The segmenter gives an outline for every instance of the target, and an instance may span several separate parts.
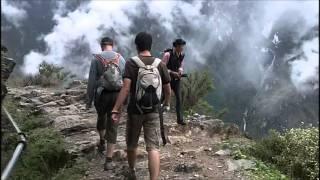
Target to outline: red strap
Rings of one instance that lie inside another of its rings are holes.
[[[100,55],[96,54],[95,55],[96,58],[105,66],[110,64],[114,64],[119,65],[120,54],[117,53],[115,58],[111,59],[106,59]]]

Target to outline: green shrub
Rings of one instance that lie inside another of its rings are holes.
[[[77,77],[69,71],[65,71],[64,68],[53,64],[45,63],[47,62],[42,62],[39,66],[39,73],[34,75],[27,75],[23,78],[22,82],[22,86],[39,85],[45,87],[49,87],[62,85],[65,82],[71,79]]]
[[[210,114],[210,116],[213,112],[213,108],[208,102],[204,100],[205,96],[214,88],[213,84],[213,80],[211,77],[210,73],[207,71],[197,71],[190,73],[187,78],[183,78],[182,83],[182,89],[181,91],[183,107],[185,111],[189,114],[193,112],[197,112],[203,114]]]
[[[222,142],[222,144],[220,144],[220,149],[227,149],[231,150],[231,154],[232,158],[236,160],[241,159],[247,159],[253,161],[256,165],[252,168],[242,171],[243,177],[247,177],[244,179],[257,180],[288,180],[287,176],[282,173],[276,166],[270,163],[262,161],[252,156],[250,153],[252,149],[250,149],[255,143],[254,141],[244,138],[232,138]]]
[[[20,129],[24,132],[28,132],[34,129],[42,127],[45,127],[46,121],[45,116],[44,118],[43,114],[32,113],[33,111],[33,109],[29,108],[21,108],[17,105],[19,104],[12,98],[13,97],[7,96],[3,104],[4,104],[4,107],[8,110],[12,117],[19,125]],[[14,113],[10,113],[11,112],[16,112]]]
[[[64,139],[60,133],[49,127],[46,127],[46,119],[44,115],[35,112],[30,108],[22,108],[18,107],[18,103],[10,96],[8,96],[3,103],[9,112],[16,112],[11,114],[14,119],[23,132],[25,132],[27,137],[27,147],[20,158],[11,175],[11,179],[36,180],[51,179],[58,175],[65,178],[55,178],[58,179],[80,179],[84,174],[84,164],[75,164],[73,157],[66,151]],[[8,162],[19,139],[15,132],[9,126],[5,129],[2,129],[1,136],[1,151],[2,155],[1,162],[3,168]],[[2,121],[8,121],[4,117]]]
[[[260,161],[255,161],[256,165],[255,168],[248,170],[250,179],[255,180],[288,180],[288,178],[278,170],[277,169],[276,167],[269,165],[267,165]]]
[[[251,148],[249,152],[254,156],[263,161],[271,163],[277,166],[281,171],[285,173],[289,176],[293,178],[308,179],[316,179],[319,175],[318,168],[319,170],[319,141],[319,132],[318,128],[313,128],[303,129],[299,128],[289,130],[282,135],[279,132],[271,131],[269,136],[259,141]]]
[[[21,160],[18,164],[17,169],[14,175],[14,179],[20,179],[23,177],[27,179],[41,179],[45,177],[51,177],[58,172],[59,168],[63,167],[71,160],[71,156],[66,152],[64,143],[63,139],[59,133],[49,128],[38,128],[31,132],[28,136],[28,146],[26,151],[23,155]]]
[[[73,167],[67,167],[61,168],[57,174],[53,177],[53,180],[67,180],[65,179],[72,180],[78,180],[82,178],[85,174],[87,167],[86,163],[87,164],[88,163],[86,159],[84,158],[80,158],[82,159],[78,159],[72,166]]]

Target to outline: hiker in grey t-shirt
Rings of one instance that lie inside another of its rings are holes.
[[[122,86],[122,75],[124,70],[125,62],[124,58],[118,53],[113,51],[113,41],[110,37],[106,37],[101,40],[100,46],[101,45],[102,52],[98,54],[94,54],[91,63],[88,82],[87,93],[87,100],[86,105],[87,109],[91,108],[93,100],[98,115],[97,122],[97,129],[99,133],[100,138],[100,142],[98,145],[98,151],[102,153],[105,149],[105,139],[107,140],[107,144],[106,161],[104,165],[104,169],[107,170],[111,169],[115,166],[112,162],[113,151],[115,147],[117,135],[117,124],[113,123],[111,116],[111,111],[114,105],[119,92]]]

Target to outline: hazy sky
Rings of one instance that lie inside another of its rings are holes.
[[[32,50],[24,56],[24,62],[23,71],[27,73],[37,73],[37,67],[43,60],[61,65],[65,65],[75,72],[79,72],[79,66],[81,66],[81,72],[88,70],[90,54],[80,54],[74,57],[77,62],[83,62],[70,66],[73,62],[69,61],[71,48],[70,43],[77,41],[86,44],[92,53],[101,51],[98,42],[105,32],[112,28],[116,33],[122,35],[116,37],[117,46],[123,49],[134,49],[124,53],[129,56],[135,53],[133,42],[134,35],[131,30],[135,25],[131,17],[137,16],[143,19],[141,12],[141,7],[149,10],[149,16],[156,17],[161,32],[165,32],[165,37],[160,37],[165,39],[169,42],[176,37],[182,37],[186,39],[188,44],[192,44],[192,48],[187,45],[187,58],[189,62],[195,61],[199,63],[205,63],[211,60],[205,55],[216,48],[217,43],[227,41],[234,31],[235,24],[239,23],[240,28],[242,21],[248,21],[251,31],[247,34],[243,34],[247,41],[255,43],[259,41],[262,37],[269,37],[274,24],[279,17],[286,11],[291,10],[297,11],[297,15],[302,16],[305,20],[306,24],[301,27],[301,35],[311,27],[317,25],[318,27],[319,1],[292,1],[288,0],[282,1],[249,1],[255,4],[255,9],[249,9],[249,11],[256,11],[257,16],[251,16],[247,19],[240,19],[231,12],[233,8],[237,7],[239,1],[213,1],[205,3],[202,1],[193,1],[189,2],[179,1],[145,1],[144,8],[141,1],[110,1],[94,0],[83,4],[79,7],[72,11],[66,8],[65,1],[57,1],[57,7],[49,10],[55,12],[51,20],[54,21],[54,26],[50,32],[46,34],[39,34],[37,39],[46,43],[46,52],[40,52]],[[291,64],[292,68],[292,78],[297,86],[302,82],[317,75],[315,70],[319,65],[319,53],[314,53],[314,49],[318,51],[318,36],[304,44],[302,50],[306,53],[306,58],[296,61]],[[26,12],[23,8],[28,6],[28,0],[18,4],[8,0],[1,0],[1,12],[8,21],[14,26],[23,29],[21,22],[28,20],[28,14],[33,12]],[[250,81],[257,72],[257,68],[252,61],[244,61],[244,65],[243,71]],[[181,21],[185,21],[193,32],[199,31],[192,36],[176,32],[177,26]],[[256,54],[254,52],[243,47],[243,53],[249,53]],[[239,46],[245,46],[246,42],[240,42]],[[158,38],[163,34],[152,34]],[[279,42],[283,41],[280,36]],[[297,17],[289,17],[293,19]]]

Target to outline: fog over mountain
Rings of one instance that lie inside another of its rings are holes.
[[[149,31],[153,36],[153,55],[160,56],[161,51],[171,46],[172,40],[178,37],[184,38],[187,42],[185,63],[187,72],[197,69],[209,69],[214,78],[215,90],[208,97],[209,101],[217,109],[228,108],[229,112],[226,117],[227,121],[234,122],[242,126],[247,131],[255,136],[266,131],[271,128],[281,129],[300,126],[301,122],[318,126],[319,69],[319,19],[319,1],[200,1],[196,0],[174,1],[123,1],[77,0],[73,1],[1,0],[1,24],[2,44],[6,45],[20,66],[16,67],[24,73],[37,73],[37,66],[43,61],[61,65],[83,78],[87,77],[92,53],[100,51],[99,42],[101,37],[107,35],[113,37],[116,42],[116,49],[126,57],[132,56],[136,53],[133,41],[135,34],[141,31]]]

